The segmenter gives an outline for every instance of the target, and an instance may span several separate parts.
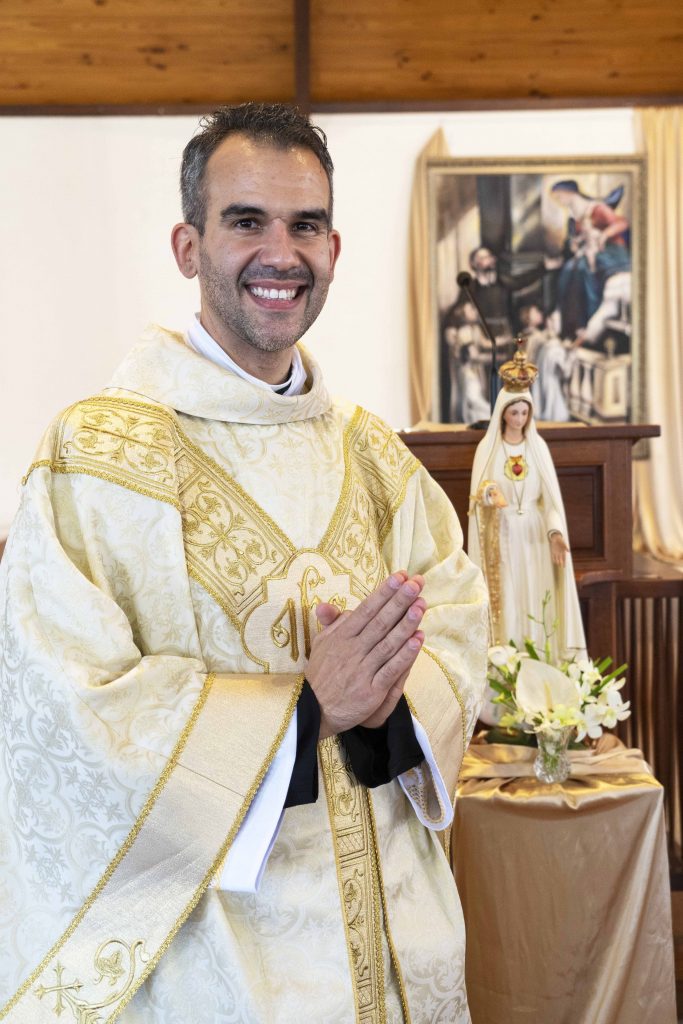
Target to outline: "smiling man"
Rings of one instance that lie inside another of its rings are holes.
[[[29,472],[1,570],[6,613],[2,677],[6,711],[0,810],[2,877],[9,880],[0,917],[0,994],[8,1022],[120,1019],[125,1024],[265,1024],[469,1021],[464,982],[464,923],[448,860],[452,805],[459,764],[476,718],[485,678],[486,604],[482,578],[463,553],[461,530],[448,500],[389,428],[369,412],[331,402],[316,365],[299,342],[324,305],[341,245],[332,223],[332,164],[323,134],[288,106],[247,104],[207,116],[183,155],[181,186],[184,220],[171,234],[180,273],[199,280],[200,312],[184,335],[158,329],[129,355],[108,388],[66,410],[49,429]]]
[[[183,204],[186,221],[173,230],[172,243],[179,268],[186,277],[199,276],[202,303],[201,322],[218,344],[245,369],[271,383],[281,383],[292,362],[291,349],[316,319],[324,304],[340,249],[339,233],[332,229],[331,161],[320,138],[311,132],[317,151],[293,144],[283,125],[259,137],[241,132],[230,133],[212,150],[215,139],[221,137],[220,118],[187,146],[182,175]],[[198,203],[193,188],[198,166],[205,167]],[[286,124],[290,132],[295,123],[289,114]]]

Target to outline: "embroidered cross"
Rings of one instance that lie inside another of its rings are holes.
[[[39,999],[52,993],[56,995],[56,1002],[53,1009],[55,1014],[59,1017],[72,1003],[72,994],[76,994],[83,988],[82,984],[78,979],[68,984],[64,984],[62,979],[64,971],[64,967],[58,962],[53,969],[57,977],[57,984],[50,986],[41,985],[36,988],[35,992]]]

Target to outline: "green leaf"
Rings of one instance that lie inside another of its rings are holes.
[[[527,652],[532,659],[536,660],[540,660],[539,656],[534,645],[532,641],[526,638],[524,645]]]
[[[601,686],[601,690],[606,685],[614,679],[618,677],[628,668],[628,664],[624,663],[616,669],[612,671],[609,675],[603,678]]]

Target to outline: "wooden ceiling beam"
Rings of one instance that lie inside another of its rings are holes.
[[[612,96],[538,99],[531,98],[437,101],[397,101],[317,103],[305,100],[305,94],[297,95],[297,105],[306,112],[315,114],[354,113],[437,113],[474,111],[566,109],[665,106],[683,105],[683,95],[648,95],[616,97]],[[117,105],[113,104],[81,105],[0,105],[0,116],[84,116],[166,116],[201,115],[213,109],[218,103],[199,105],[168,104],[164,105],[137,104]]]
[[[294,0],[294,49],[295,71],[295,103],[305,113],[310,113],[311,108],[310,85],[310,62],[311,58],[310,45],[310,0]]]
[[[323,0],[273,0],[264,8],[245,0],[194,0],[193,7],[162,0],[4,0],[0,5],[0,114],[55,113],[71,115],[189,113],[249,99],[295,102],[305,110],[360,112],[480,110],[678,103],[683,92],[683,3],[678,0],[524,0],[473,0],[465,6],[446,0],[348,0],[339,5]]]

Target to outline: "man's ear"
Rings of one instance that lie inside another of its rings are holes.
[[[174,226],[171,235],[171,245],[178,268],[185,278],[191,279],[197,276],[199,267],[199,233],[195,227],[186,223],[179,223]]]
[[[330,278],[332,280],[334,276],[334,270],[341,251],[341,238],[338,231],[331,229],[328,233],[328,243],[330,258],[330,269],[331,273]]]

